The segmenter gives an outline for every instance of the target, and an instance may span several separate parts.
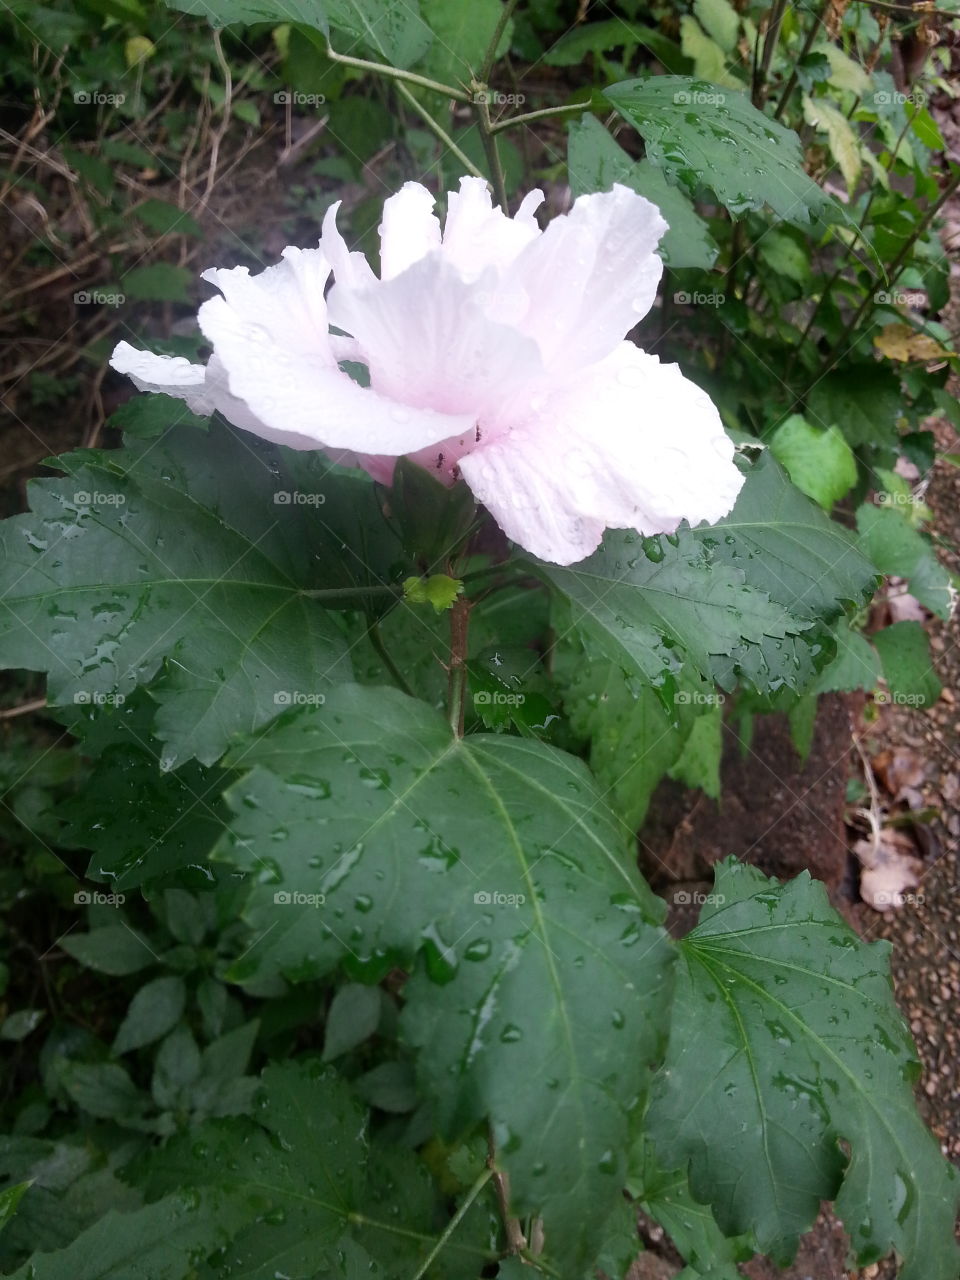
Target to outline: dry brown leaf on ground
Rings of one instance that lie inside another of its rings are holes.
[[[890,828],[883,828],[876,839],[862,839],[855,842],[853,850],[861,864],[860,894],[864,902],[879,911],[886,911],[903,905],[907,898],[907,892],[919,884],[924,865],[916,855],[916,847],[909,834]]]

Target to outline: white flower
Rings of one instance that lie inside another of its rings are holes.
[[[321,448],[389,483],[397,457],[405,454],[450,482],[461,476],[511,539],[546,561],[570,565],[593,552],[607,527],[672,533],[681,521],[716,521],[730,511],[743,481],[716,409],[702,389],[623,338],[653,304],[662,269],[654,248],[667,227],[655,206],[623,186],[581,198],[542,232],[533,216],[543,193],[529,193],[512,219],[493,206],[484,181],[467,177],[450,196],[443,232],[427,189],[410,182],[384,206],[379,279],[363,255],[349,251],[335,223],[337,204],[328,211],[318,249],[286,248],[282,262],[252,277],[245,267],[203,273],[223,294],[202,304],[198,322],[214,353],[206,367],[117,345],[111,363],[143,389],[177,396],[202,415],[218,410],[235,426],[297,449]],[[364,388],[340,366],[347,361],[366,365],[370,387]]]

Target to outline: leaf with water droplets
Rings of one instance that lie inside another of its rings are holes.
[[[298,979],[320,976],[341,963],[384,963],[387,956],[412,972],[404,988],[403,1035],[417,1049],[420,1086],[434,1105],[441,1131],[453,1135],[489,1119],[519,1213],[536,1212],[545,1220],[549,1252],[588,1264],[605,1216],[618,1201],[630,1137],[644,1092],[647,1068],[660,1049],[670,963],[670,945],[657,923],[664,912],[637,873],[626,829],[618,827],[583,762],[531,739],[479,734],[456,740],[442,716],[393,690],[344,686],[332,692],[323,709],[307,710],[238,748],[237,761],[252,771],[226,794],[235,816],[217,855],[257,877],[265,858],[280,872],[282,882],[253,885],[246,916],[262,938],[233,970],[238,979],[279,972]],[[312,800],[295,791],[286,779],[302,771],[330,779],[330,797]],[[282,813],[290,837],[278,847],[270,838],[275,813]]]
[[[734,217],[768,206],[783,220],[804,227],[817,220],[848,221],[844,208],[806,174],[798,135],[755,108],[743,93],[686,76],[651,75],[611,86],[604,91],[617,110],[634,125],[644,139],[648,158],[695,193],[699,186],[709,186]]]
[[[955,1280],[960,1256],[952,1237],[959,1181],[917,1114],[912,1088],[919,1071],[912,1040],[893,999],[886,942],[863,943],[829,905],[823,886],[805,874],[784,885],[732,860],[718,866],[715,900],[704,907],[699,924],[682,942],[670,1044],[648,1114],[648,1127],[664,1165],[688,1164],[693,1197],[711,1204],[721,1226],[729,1235],[754,1231],[759,1248],[785,1266],[795,1251],[798,1235],[813,1226],[822,1199],[834,1200],[860,1262],[876,1261],[894,1248],[903,1260],[901,1280]]]
[[[165,743],[164,768],[172,768],[193,756],[208,764],[220,757],[232,735],[260,727],[299,700],[321,700],[330,681],[351,676],[341,629],[324,605],[338,603],[347,588],[354,606],[391,574],[400,547],[381,518],[370,481],[332,470],[320,454],[294,453],[215,425],[207,432],[177,426],[158,441],[131,440],[123,450],[89,450],[57,458],[67,477],[31,483],[32,512],[6,521],[0,531],[1,586],[0,665],[47,671],[49,702],[84,707],[120,707],[138,685],[148,684],[157,705],[154,733]],[[340,553],[347,539],[352,552]]]

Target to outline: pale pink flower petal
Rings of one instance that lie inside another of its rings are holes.
[[[200,416],[209,416],[216,408],[206,384],[206,366],[191,363],[184,357],[160,356],[150,352],[136,349],[124,340],[116,346],[109,362],[112,368],[130,377],[139,392],[162,393],[184,401],[192,412]]]
[[[579,196],[568,214],[553,219],[545,231],[520,254],[510,271],[514,285],[523,288],[529,301],[526,312],[518,321],[519,330],[535,338],[547,368],[561,372],[588,365],[606,356],[651,309],[662,273],[662,262],[653,250],[668,227],[655,205],[617,183],[611,192]]]
[[[246,403],[253,416],[270,429],[312,439],[316,446],[376,453],[404,454],[472,429],[475,417],[467,412],[448,414],[412,402],[397,403],[357,384],[339,368],[330,338],[323,288],[331,268],[322,251],[286,249],[283,262],[252,277],[245,267],[204,272],[225,296],[204,302],[198,315],[200,326],[225,368],[231,394]]]
[[[442,240],[442,253],[445,259],[455,267],[464,280],[474,280],[489,266],[506,269],[524,248],[542,235],[534,215],[535,211],[543,201],[544,195],[539,189],[528,193],[514,216],[510,217],[493,204],[487,183],[481,178],[465,177],[460,180],[460,191],[448,193],[447,211]]]
[[[744,478],[733,462],[734,448],[708,395],[682,375],[676,365],[665,365],[628,343],[621,343],[611,356],[549,395],[533,418],[489,445],[482,444],[461,460],[460,469],[475,496],[484,503],[510,538],[542,559],[561,564],[575,563],[596,550],[605,528],[633,528],[642,534],[673,533],[684,518],[692,524],[720,519],[732,509]]]
[[[379,229],[380,241],[381,279],[388,280],[399,274],[431,251],[439,248],[441,241],[440,222],[434,213],[435,197],[419,183],[407,182],[396,195],[389,197],[384,203],[382,220]]]

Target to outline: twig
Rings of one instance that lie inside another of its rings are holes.
[[[471,1187],[465,1199],[446,1227],[427,1257],[411,1280],[422,1280],[435,1259],[458,1226],[481,1191],[494,1174],[492,1168],[485,1168]]]

